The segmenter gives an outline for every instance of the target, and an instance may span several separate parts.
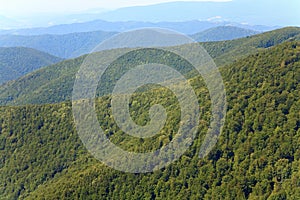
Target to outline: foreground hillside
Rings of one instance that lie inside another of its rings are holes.
[[[20,80],[3,85],[0,89],[0,105],[11,105],[34,104],[56,103],[68,100],[72,99],[71,98],[75,75],[79,69],[80,66],[84,60],[85,56],[74,59],[65,61],[53,66],[42,69],[22,77]],[[229,41],[201,43],[203,46],[214,59],[218,67],[222,67],[235,62],[237,60],[279,44],[289,41],[299,40],[300,32],[300,28],[292,27],[281,29],[253,36],[246,38]]]
[[[28,48],[18,47],[4,48],[0,47],[0,85],[8,81],[16,79],[28,73],[35,71],[41,67],[46,66],[62,61],[62,59],[40,51],[34,49]]]
[[[131,174],[119,172],[104,166],[89,155],[79,139],[74,128],[70,102],[48,105],[31,105],[16,107],[5,106],[0,108],[0,199],[161,199],[300,199],[300,145],[300,85],[300,42],[288,42],[249,56],[221,69],[227,93],[228,109],[225,126],[217,145],[211,153],[204,159],[199,159],[197,154],[207,127],[210,114],[208,94],[203,82],[199,78],[195,78],[190,82],[195,86],[202,114],[198,135],[192,146],[180,160],[161,170],[146,174]],[[165,106],[170,117],[164,129],[165,134],[161,134],[153,140],[140,140],[126,136],[120,131],[110,116],[110,97],[103,97],[97,101],[98,118],[101,123],[112,141],[126,149],[137,152],[142,152],[158,148],[172,140],[172,133],[176,132],[178,117],[177,104],[172,95],[165,95],[161,88],[152,90],[142,94],[137,94],[132,98],[144,106],[131,106],[131,112],[140,114],[134,119],[139,124],[147,121],[149,105],[160,103]]]

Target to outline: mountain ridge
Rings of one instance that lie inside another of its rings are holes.
[[[248,29],[240,28],[241,27],[227,26],[220,26],[209,29],[208,29],[202,32],[191,35],[192,38],[199,42],[218,41],[231,40],[246,37],[254,35],[261,33],[260,32]]]
[[[103,41],[118,33],[116,32],[112,32],[96,31],[94,32],[86,32],[72,33],[60,35],[47,34],[45,35],[0,35],[0,46],[5,47],[23,46],[24,47],[34,48],[38,50],[43,51],[56,56],[64,58],[74,58],[86,54],[90,53],[93,49]],[[226,40],[240,38],[259,33],[255,31],[231,26],[223,26],[206,30],[202,32],[189,36],[198,41],[205,41]]]
[[[109,38],[116,33],[112,32],[97,31],[93,32],[72,33],[63,35],[49,35],[51,34],[44,35],[30,36],[14,35],[0,35],[0,46],[5,47],[21,46],[35,49],[49,53],[58,57],[64,58],[68,58],[77,57],[81,55],[89,53],[93,48],[104,40]]]
[[[94,20],[90,21],[81,23],[66,24],[56,25],[48,27],[42,27],[22,29],[4,30],[0,31],[0,35],[5,35],[9,34],[18,35],[31,35],[54,34],[66,34],[78,32],[87,32],[96,31],[100,30],[108,32],[122,32],[134,29],[141,28],[155,27],[162,28],[168,28],[186,34],[194,34],[205,30],[211,28],[219,26],[224,26],[228,25],[241,27],[242,28],[251,29],[259,31],[266,31],[273,30],[280,27],[278,26],[249,25],[228,21],[210,21],[192,20],[188,21],[168,22],[169,21],[151,22],[134,20],[128,21],[118,21],[114,22],[102,20]]]
[[[281,1],[263,0],[265,1],[255,0],[242,0],[243,1],[207,2],[197,2],[193,1],[181,2],[181,1],[157,4],[145,6],[141,6],[122,8],[110,12],[102,13],[99,17],[100,19],[113,21],[124,20],[129,21],[139,19],[145,21],[170,21],[191,20],[199,19],[204,20],[218,16],[231,21],[237,20],[238,23],[260,24],[285,26],[292,25],[299,26],[299,18],[296,13],[299,6],[299,2],[293,1],[288,4]],[[276,16],[273,15],[274,12],[278,12]],[[164,14],[168,12],[168,15]]]
[[[197,155],[203,137],[208,127],[210,114],[209,95],[205,88],[205,84],[197,78],[191,81],[195,88],[203,114],[196,139],[190,148],[179,160],[164,168],[151,173],[143,174],[123,173],[105,166],[89,154],[80,140],[76,132],[72,114],[72,105],[69,101],[50,105],[25,105],[16,107],[0,106],[0,188],[0,197],[11,199],[95,199],[99,198],[114,199],[219,199],[227,198],[232,199],[287,199],[300,196],[299,182],[300,170],[299,132],[300,128],[300,105],[299,88],[300,42],[287,42],[249,56],[221,69],[227,93],[228,107],[226,122],[217,144],[207,157],[200,159]],[[135,152],[139,148],[146,149],[152,147],[151,144],[164,144],[173,139],[167,136],[170,131],[163,133],[156,141],[139,140],[139,138],[130,138],[118,132],[117,125],[113,120],[109,111],[110,98],[102,98],[97,101],[96,112],[101,125],[107,131],[107,137],[116,144]],[[167,96],[159,96],[159,89],[158,93],[146,92],[147,97],[158,97],[163,103],[167,103],[172,115],[176,115],[172,102]],[[142,119],[148,119],[142,114],[149,113],[147,107],[136,108],[131,112],[137,112]],[[176,121],[172,121],[165,128],[172,130],[177,126]],[[146,99],[142,96],[136,99],[142,103],[147,103]],[[21,123],[12,123],[14,120]]]
[[[8,81],[11,81],[20,77],[26,74],[36,70],[44,66],[48,66],[52,64],[57,63],[63,60],[63,59],[35,49],[23,47],[0,47],[0,85]]]
[[[86,55],[80,57],[62,62],[47,68],[37,71],[19,79],[20,80],[11,82],[0,87],[0,105],[9,105],[36,104],[55,103],[72,99],[71,98],[73,85],[75,76],[86,56]],[[295,37],[300,34],[300,28],[294,27],[289,27],[245,38],[229,41],[215,42],[199,43],[204,47],[214,60],[218,67],[223,67],[249,55],[257,53],[262,50],[268,49],[268,48],[285,42],[294,40]]]

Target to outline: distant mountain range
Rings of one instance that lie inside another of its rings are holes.
[[[69,100],[71,99],[72,90],[75,75],[78,71],[80,66],[85,58],[85,56],[80,56],[82,57],[64,61],[55,65],[37,71],[29,74],[19,80],[8,83],[0,87],[0,105],[16,104],[17,105],[31,103],[35,104],[54,103]],[[245,38],[230,41],[210,42],[202,43],[203,46],[216,62],[217,66],[222,67],[226,65],[234,63],[237,60],[258,52],[262,49],[266,49],[288,41],[294,41],[299,39],[300,33],[300,28],[293,27],[289,27]]]
[[[50,34],[44,35],[32,35],[28,36],[24,35],[0,35],[0,47],[11,47],[20,46],[34,48],[38,50],[43,51],[56,56],[64,58],[72,58],[77,57],[81,55],[89,53],[99,44],[104,40],[117,33],[115,32],[94,31],[96,32],[69,33],[71,34],[57,35]],[[213,28],[198,33],[190,36],[197,41],[201,42],[208,41],[218,41],[235,39],[253,35],[260,33],[257,31],[229,26],[223,26],[219,27]]]
[[[125,29],[136,28],[136,21],[151,23],[145,23],[146,26],[151,26],[156,22],[182,22],[199,20],[205,22],[236,22],[240,24],[275,26],[300,26],[298,11],[300,5],[300,1],[295,0],[287,2],[280,0],[262,0],[231,0],[233,1],[219,2],[179,2],[181,1],[176,2],[157,4],[145,6],[138,6],[121,8],[116,10],[109,11],[101,8],[74,14],[59,14],[55,16],[45,14],[32,17],[25,16],[14,19],[8,19],[6,16],[4,21],[0,19],[0,29],[28,27],[35,27],[65,24],[79,23],[98,20],[104,20],[113,22],[133,22]],[[122,30],[111,29],[107,30],[100,27],[94,29],[86,29],[82,31],[94,31],[98,30],[111,31],[122,31]],[[201,31],[200,29],[187,32],[182,30],[179,31],[189,34],[192,34]],[[66,31],[58,33],[60,34],[71,33]],[[122,27],[122,23],[118,23]],[[212,27],[205,27],[206,29]],[[189,27],[187,24],[185,27]]]
[[[62,35],[48,35],[50,34],[44,35],[27,36],[17,35],[0,35],[0,47],[14,47],[19,46],[32,48],[49,53],[58,57],[65,58],[77,57],[81,55],[89,53],[98,44],[102,41],[110,37],[116,33],[111,32],[97,31],[96,32],[74,33]]]
[[[122,8],[113,11],[102,13],[97,16],[100,19],[114,21],[129,21],[133,20],[148,21],[183,21],[199,19],[200,20],[211,20],[215,18],[219,20],[234,21],[240,23],[258,24],[287,26],[288,25],[300,25],[299,18],[300,20],[299,13],[300,1],[290,1],[288,2],[280,0],[235,0],[230,1],[220,2],[205,2],[207,1],[197,2],[175,2],[158,4],[145,6],[141,6]]]
[[[110,32],[121,32],[128,31],[134,29],[153,27],[170,29],[186,34],[194,34],[206,30],[210,28],[221,26],[234,26],[242,28],[249,29],[257,31],[269,31],[280,27],[276,26],[250,25],[238,23],[226,21],[201,21],[197,20],[174,22],[160,22],[152,23],[154,22],[132,21],[123,21],[113,22],[100,20],[96,20],[82,23],[64,24],[54,26],[25,29],[0,30],[0,35],[10,34],[19,35],[30,35],[53,34],[66,34],[78,32],[85,32],[98,31],[100,30]]]
[[[248,29],[245,29],[237,27],[229,26],[221,26],[219,27],[212,28],[196,34],[192,35],[192,39],[193,38],[197,41],[201,42],[216,41],[231,40],[239,38],[246,37],[260,33],[257,31],[252,30]]]
[[[43,66],[47,66],[63,60],[62,59],[48,54],[34,49],[21,47],[9,48],[0,48],[0,85],[8,81],[16,79]]]

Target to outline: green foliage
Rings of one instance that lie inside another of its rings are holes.
[[[70,60],[42,69],[23,77],[17,81],[11,82],[0,87],[0,105],[11,105],[34,104],[39,104],[56,103],[64,101],[71,100],[72,90],[76,74],[85,58],[84,56]],[[218,66],[221,67],[233,63],[237,60],[246,57],[251,54],[256,53],[264,49],[259,47],[260,41],[265,41],[270,40],[274,37],[279,38],[276,44],[282,43],[284,37],[287,41],[292,40],[297,40],[296,36],[292,37],[293,35],[300,34],[300,28],[296,28],[290,27],[246,38],[231,41],[217,42],[201,43],[201,44],[213,58]],[[169,55],[166,55],[166,59],[170,60],[166,63],[178,68],[184,62],[176,59],[173,62]],[[143,54],[132,55],[131,63],[136,59],[140,58]],[[108,74],[118,75],[118,70]],[[118,53],[116,49],[115,51],[111,51],[112,55]],[[121,66],[114,66],[113,69],[119,69]],[[188,73],[188,70],[183,69],[182,69],[184,73]],[[116,77],[109,77],[110,80],[114,80]],[[184,45],[180,48],[186,48]]]
[[[0,48],[0,85],[8,81],[16,79],[26,74],[43,67],[62,61],[62,59],[34,49],[18,47],[6,48]]]
[[[231,40],[246,37],[260,33],[258,32],[253,30],[247,29],[231,26],[218,26],[220,27],[215,27],[193,35],[192,36],[196,41],[201,42],[216,41],[220,41]]]
[[[201,43],[207,51],[215,60],[217,66],[223,66],[229,64],[247,56],[255,53],[262,49],[268,48],[282,43],[288,41],[299,41],[300,31],[300,27],[288,27],[268,32],[244,38],[229,41],[211,42]]]
[[[31,105],[15,107],[6,106],[0,107],[0,199],[167,199],[298,199],[300,195],[300,128],[300,42],[288,42],[247,57],[220,69],[226,86],[228,105],[228,112],[225,125],[217,145],[205,159],[198,159],[198,152],[209,124],[210,114],[209,95],[201,77],[192,78],[191,83],[194,87],[200,103],[201,118],[197,138],[187,152],[176,162],[161,170],[145,174],[129,174],[110,169],[91,157],[79,140],[74,127],[70,102],[48,105]],[[146,124],[149,120],[148,112],[151,105],[161,102],[169,113],[165,129],[153,140],[140,140],[126,136],[119,130],[110,113],[110,96],[105,96],[97,99],[97,112],[99,121],[112,141],[128,150],[142,152],[158,148],[171,140],[178,124],[178,104],[175,97],[163,88],[151,87],[149,91],[143,90],[132,97],[130,104],[130,111],[137,124]],[[64,73],[73,70],[71,63],[78,65],[78,59],[64,63]]]

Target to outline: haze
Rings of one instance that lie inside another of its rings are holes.
[[[110,10],[125,7],[137,6],[157,4],[158,3],[174,2],[174,0],[133,0],[129,1],[125,0],[109,0],[104,1],[100,0],[87,0],[89,1],[81,0],[51,0],[53,1],[45,0],[25,0],[27,1],[19,0],[9,0],[11,1],[4,0],[0,0],[0,15],[3,15],[7,17],[11,17],[31,15],[39,14],[43,13],[44,14],[64,14],[77,13],[89,10]],[[196,2],[197,1],[205,1],[218,2],[231,1],[229,0],[180,0],[183,1],[192,1]]]

